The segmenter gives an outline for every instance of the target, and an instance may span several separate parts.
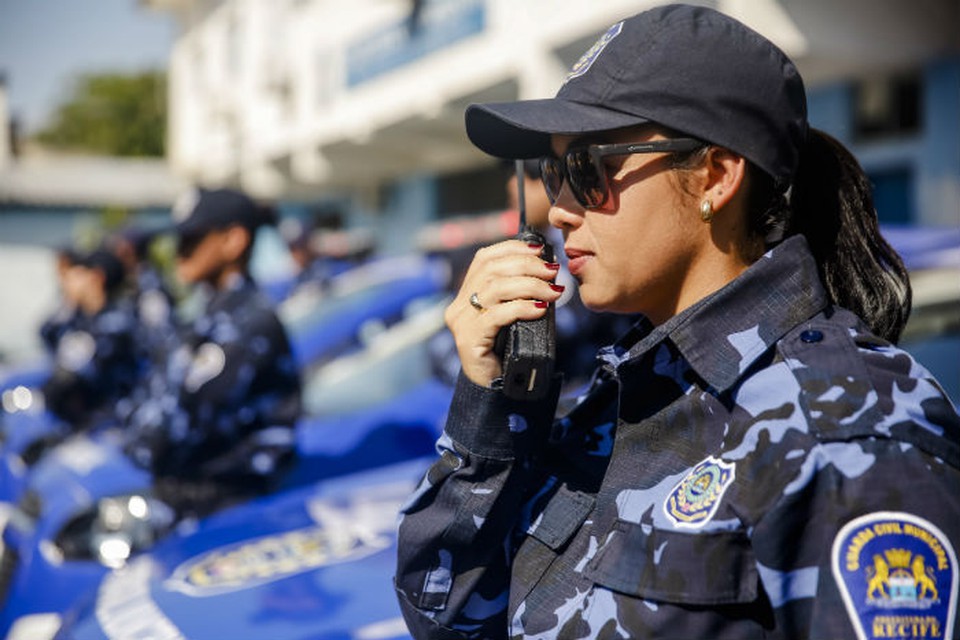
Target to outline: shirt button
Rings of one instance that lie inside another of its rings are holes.
[[[816,343],[822,341],[823,337],[824,337],[822,332],[818,330],[805,330],[800,334],[800,338],[802,342],[807,343]]]

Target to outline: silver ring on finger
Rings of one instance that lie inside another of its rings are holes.
[[[487,309],[483,306],[479,300],[478,296],[479,295],[475,292],[470,295],[469,299],[469,303],[478,311],[483,314]]]

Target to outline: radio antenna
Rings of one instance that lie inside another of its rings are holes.
[[[525,178],[524,161],[518,158],[515,162],[515,166],[517,186],[517,192],[519,215],[519,231],[522,232],[526,227],[525,185]]]

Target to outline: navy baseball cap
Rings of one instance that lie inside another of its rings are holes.
[[[532,158],[551,154],[550,134],[584,135],[652,122],[738,153],[785,185],[791,181],[808,128],[804,84],[794,64],[776,45],[736,20],[710,8],[685,5],[666,5],[643,12],[613,25],[573,66],[555,98],[470,105],[465,115],[467,133],[472,143],[487,153],[500,158]]]
[[[205,234],[213,230],[222,229],[235,225],[240,225],[253,230],[270,221],[267,209],[260,206],[242,192],[231,189],[219,189],[211,190],[201,188],[190,191],[182,195],[173,206],[172,211],[176,233],[181,236],[193,236]]]

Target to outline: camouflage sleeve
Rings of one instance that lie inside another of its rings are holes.
[[[230,332],[224,330],[217,340],[210,340],[195,347],[192,363],[188,367],[181,391],[181,403],[202,413],[204,406],[211,408],[240,406],[243,398],[249,394],[251,386],[270,367],[281,351],[282,329],[278,323],[268,322],[269,318],[261,318],[255,324],[248,326],[233,325]]]
[[[960,472],[953,462],[904,441],[886,438],[860,438],[843,441],[820,441],[802,457],[801,472],[784,487],[778,500],[753,529],[753,544],[761,581],[786,638],[883,638],[904,637],[949,638],[957,608],[957,563],[955,551],[960,541]]]
[[[504,637],[507,627],[506,615],[511,573],[509,539],[532,474],[527,460],[538,438],[550,425],[556,403],[555,393],[536,403],[513,403],[499,392],[472,384],[461,373],[444,434],[438,442],[439,457],[403,510],[399,533],[396,585],[401,608],[411,633],[418,638],[485,638]]]
[[[39,329],[39,335],[42,343],[47,352],[52,355],[56,354],[58,344],[61,338],[76,322],[76,310],[68,306],[62,306],[51,316],[43,321]]]
[[[179,388],[176,410],[154,446],[153,467],[158,474],[177,474],[188,468],[194,476],[226,478],[244,477],[252,473],[269,476],[276,466],[261,455],[259,460],[266,463],[262,471],[255,465],[254,455],[261,452],[281,460],[293,447],[292,428],[300,412],[299,381],[295,363],[287,345],[285,334],[276,317],[265,315],[255,323],[235,324],[215,335],[220,341],[209,340],[195,347]]]

